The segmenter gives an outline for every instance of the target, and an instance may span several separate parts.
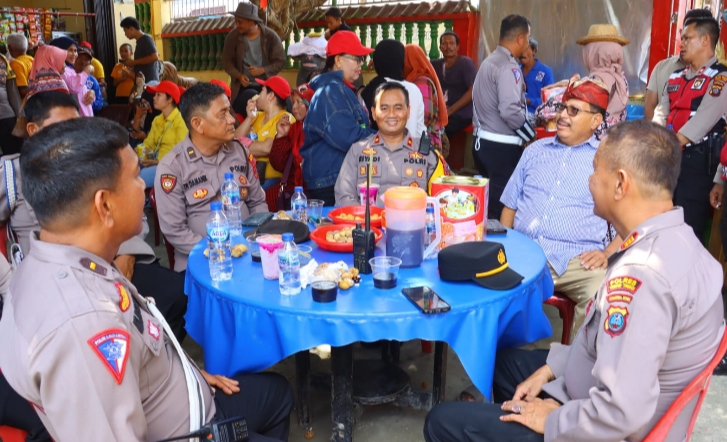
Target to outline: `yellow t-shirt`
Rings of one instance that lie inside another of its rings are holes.
[[[94,72],[93,76],[98,80],[103,79],[105,79],[105,74],[104,69],[102,64],[98,59],[94,58],[92,58],[91,64],[94,68]]]
[[[152,122],[151,128],[149,133],[143,144],[137,147],[137,153],[142,160],[149,159],[156,159],[160,161],[165,155],[171,151],[173,147],[187,137],[188,130],[179,110],[175,108],[167,120],[162,113],[156,117]]]
[[[116,87],[116,97],[129,97],[134,86],[134,79],[133,75],[132,75],[120,83]],[[121,78],[121,73],[124,69],[124,65],[121,63],[117,63],[114,68],[111,75],[115,79]]]
[[[288,115],[289,120],[291,124],[295,123],[295,119],[293,115],[283,110],[282,110],[265,123],[265,111],[258,111],[251,128],[251,133],[256,135],[250,137],[256,141],[265,141],[276,136],[277,132],[277,124],[284,115]],[[266,162],[265,179],[276,178],[281,178],[283,173],[274,169],[271,165],[267,156],[263,157],[258,157],[257,160]]]
[[[11,68],[16,75],[16,85],[19,87],[28,87],[28,80],[31,70],[34,58],[25,54],[11,61],[10,64]]]

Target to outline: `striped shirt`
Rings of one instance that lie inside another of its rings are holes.
[[[514,229],[526,235],[538,243],[543,249],[549,263],[560,277],[565,271],[569,260],[587,251],[604,249],[607,242],[607,222],[593,213],[594,204],[588,185],[589,177],[593,170],[593,159],[599,143],[594,136],[580,145],[570,147],[560,143],[558,137],[538,140],[525,150],[501,197],[501,202],[510,209],[516,210]]]

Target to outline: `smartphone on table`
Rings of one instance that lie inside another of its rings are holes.
[[[401,291],[407,298],[425,314],[429,314],[446,312],[450,310],[450,305],[445,301],[435,292],[427,286],[421,286],[419,287],[411,287],[405,288]]]

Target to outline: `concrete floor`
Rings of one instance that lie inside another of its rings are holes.
[[[355,442],[404,442],[423,441],[422,430],[426,412],[399,408],[389,405],[361,407],[358,411],[354,431]],[[727,376],[714,376],[692,435],[691,442],[727,442]],[[314,435],[312,439],[305,439],[303,430],[298,427],[296,413],[291,414],[290,442],[321,442],[330,440],[331,424],[330,393],[311,389],[310,402]],[[421,353],[420,340],[403,343],[401,354],[401,366],[410,376],[412,389],[431,389],[433,364],[433,355]],[[450,348],[448,360],[446,384],[446,400],[455,400],[459,392],[471,384],[456,354]],[[320,347],[312,352],[311,362],[313,371],[329,372],[329,351]],[[293,386],[295,381],[294,359],[289,357],[269,369],[280,373],[290,380]],[[189,337],[184,340],[183,348],[203,367],[203,350]],[[554,328],[554,336],[560,336],[561,323],[556,310],[548,306],[544,306]],[[377,349],[371,350],[356,347],[355,358],[377,358],[381,352]],[[169,266],[165,248],[158,245],[155,250],[163,265]],[[153,246],[154,214],[148,212],[151,231],[147,241]]]

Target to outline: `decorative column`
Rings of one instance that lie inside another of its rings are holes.
[[[404,23],[405,35],[405,44],[411,44],[413,40],[414,23],[412,22],[406,22]]]
[[[418,45],[421,47],[425,54],[427,53],[426,45],[425,44],[426,30],[425,25],[426,27],[426,23],[422,22],[417,22]]]
[[[439,35],[438,37],[439,23],[437,22],[429,22],[430,34],[430,44],[429,59],[434,60],[440,58],[440,54],[438,49],[439,43]]]
[[[223,68],[222,59],[221,61],[224,44],[224,41],[227,34],[225,33],[218,33],[214,34],[215,44],[215,70],[222,70]]]
[[[393,26],[394,28],[394,39],[398,41],[402,42],[402,33],[403,23],[401,22],[395,22]]]

